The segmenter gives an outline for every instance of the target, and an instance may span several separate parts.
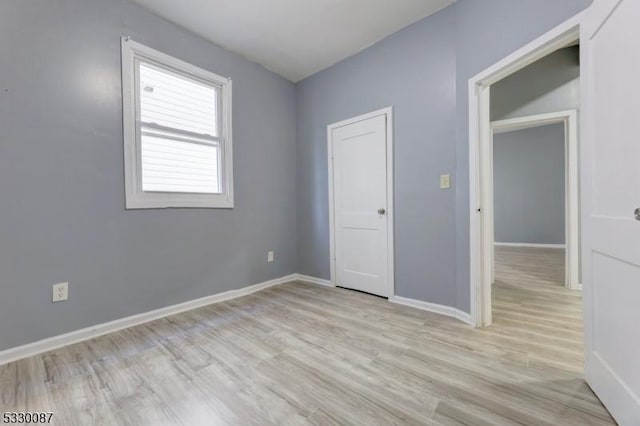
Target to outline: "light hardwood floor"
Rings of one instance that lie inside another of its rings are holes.
[[[535,346],[529,343],[528,358],[530,364],[540,362],[580,374],[584,367],[584,355],[582,321],[582,292],[566,290],[564,286],[565,273],[563,249],[549,249],[518,247],[497,247],[495,253],[496,268],[493,289],[493,316],[494,324],[491,328],[513,337],[513,346],[522,342],[536,342]]]
[[[612,420],[584,382],[574,364],[580,343],[578,313],[543,316],[537,300],[527,301],[518,297],[514,288],[496,292],[497,325],[486,329],[474,330],[456,320],[394,304],[379,298],[345,290],[292,282],[242,298],[210,306],[142,325],[0,367],[0,411],[53,411],[56,425],[157,425],[164,424],[209,425],[227,424],[240,425],[381,425],[404,424],[427,425],[610,425]]]

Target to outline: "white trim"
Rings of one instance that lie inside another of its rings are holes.
[[[427,311],[457,319],[465,323],[474,326],[471,316],[468,313],[453,307],[413,299],[397,296],[393,296],[389,298],[390,302]]]
[[[497,247],[521,247],[540,248],[561,249],[565,249],[567,245],[561,244],[545,244],[523,243],[514,243],[496,242],[493,244]]]
[[[127,209],[165,208],[176,207],[222,208],[234,208],[233,177],[232,100],[232,82],[230,78],[223,77],[138,43],[125,36],[121,40],[122,71],[123,121],[125,188],[125,204]],[[222,159],[221,184],[222,194],[154,193],[142,191],[139,173],[139,148],[140,144],[137,120],[137,98],[136,59],[142,59],[171,69],[194,78],[203,80],[220,88],[221,100],[221,118],[219,138],[222,142]]]
[[[470,312],[473,323],[480,326],[491,324],[491,286],[481,286],[482,282],[491,281],[493,268],[487,269],[486,264],[493,264],[491,257],[492,250],[482,250],[482,247],[493,244],[493,230],[485,212],[493,207],[489,204],[493,198],[491,193],[483,190],[482,182],[490,178],[480,169],[481,155],[486,156],[487,148],[481,150],[481,146],[487,143],[491,133],[489,111],[490,85],[512,74],[575,40],[579,39],[580,27],[583,17],[581,13],[546,33],[470,79],[468,84],[469,102],[469,144],[470,250]]]
[[[393,107],[390,106],[385,108],[328,125],[327,130],[328,185],[329,193],[329,213],[330,235],[330,281],[333,286],[336,286],[335,255],[335,234],[333,168],[332,135],[334,129],[382,115],[386,115],[386,134],[387,198],[386,215],[388,223],[387,230],[387,261],[388,265],[387,294],[389,298],[395,294],[394,273],[394,190],[393,178],[394,176],[393,146],[394,142],[393,137],[394,133],[393,128]]]
[[[490,122],[492,134],[490,143],[493,147],[493,135],[508,132],[522,130],[530,128],[560,123],[564,125],[565,165],[565,238],[566,243],[565,262],[565,288],[574,290],[578,287],[580,262],[579,255],[580,251],[579,242],[579,179],[578,166],[579,162],[578,153],[578,112],[574,110],[561,111],[527,116]],[[488,186],[493,186],[493,179],[485,180],[481,191],[489,191]],[[486,214],[490,221],[494,222],[493,209],[487,209]],[[485,163],[480,165],[480,172],[491,166]],[[484,246],[484,250],[492,248]]]
[[[274,286],[298,280],[298,273],[260,283],[239,289],[232,290],[166,307],[92,326],[20,346],[0,351],[0,365],[87,340],[110,333],[201,307],[251,294]]]
[[[581,12],[537,38],[471,78],[470,81],[476,85],[489,86],[503,79],[554,52],[559,48],[567,46],[578,39],[579,35],[579,27],[583,19],[584,12]]]
[[[307,283],[315,284],[325,286],[331,287],[335,287],[333,283],[329,280],[315,277],[302,274],[294,274],[295,280],[300,281]]]
[[[494,121],[490,123],[494,135],[503,133],[510,132],[559,123],[564,123],[571,119],[577,119],[577,110],[571,109],[572,110],[567,110],[531,115]]]

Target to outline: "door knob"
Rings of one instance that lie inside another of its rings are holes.
[[[638,208],[634,211],[635,219],[638,221],[640,221],[640,208]]]
[[[383,208],[381,208],[377,210],[377,213],[381,215],[384,215],[386,212],[387,211]],[[637,217],[640,217],[640,210],[639,208],[638,215]],[[639,218],[638,220],[640,220]]]

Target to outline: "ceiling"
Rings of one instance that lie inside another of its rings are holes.
[[[258,63],[292,81],[297,82],[354,54],[387,36],[453,3],[456,0],[179,0],[133,0],[159,15],[198,34],[216,44]]]

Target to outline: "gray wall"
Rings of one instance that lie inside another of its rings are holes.
[[[325,278],[330,276],[326,148],[326,124],[390,105],[395,106],[395,179],[396,291],[398,295],[457,307],[469,312],[469,239],[468,104],[467,83],[471,77],[588,6],[590,0],[482,0],[459,0],[455,4],[389,37],[360,53],[299,83],[297,89],[298,115],[298,266],[299,272]],[[452,172],[453,190],[438,190],[438,174]]]
[[[0,260],[0,350],[91,325],[236,288],[297,272],[296,224],[295,86],[261,67],[224,50],[124,0],[2,0],[0,8]],[[198,209],[124,210],[123,156],[120,57],[120,36],[124,34],[164,52],[234,79],[234,144],[236,207],[232,210]],[[51,284],[62,281],[70,281],[70,299],[64,303],[51,304]],[[266,252],[275,249],[276,263],[266,264]]]
[[[396,293],[402,296],[455,306],[455,254],[454,191],[439,189],[439,175],[455,171],[455,56],[455,8],[450,7],[387,38],[369,49],[299,83],[297,89],[298,123],[298,210],[299,272],[328,279],[330,275],[326,125],[391,105],[394,109],[395,205],[395,255]]]
[[[506,243],[565,244],[565,149],[564,124],[555,124],[494,135],[494,164],[495,241]]]
[[[567,48],[561,49],[545,57],[495,84],[491,88],[491,120],[497,120],[580,108],[580,80],[579,47],[574,46]]]

